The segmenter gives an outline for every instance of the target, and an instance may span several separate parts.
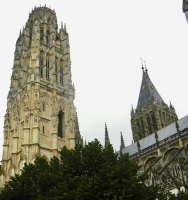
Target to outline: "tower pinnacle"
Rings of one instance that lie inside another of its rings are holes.
[[[104,147],[106,148],[110,143],[109,134],[108,136],[108,131],[106,123],[105,124],[105,143]]]
[[[122,132],[120,132],[120,138],[121,142],[120,147],[120,152],[124,147],[125,149],[125,145],[123,137]]]

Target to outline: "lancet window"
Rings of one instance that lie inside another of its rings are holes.
[[[50,68],[49,63],[49,54],[47,54],[46,57],[46,80],[49,80],[50,78],[49,72]]]
[[[63,85],[63,61],[61,59],[60,64],[60,85]]]
[[[40,52],[39,65],[39,72],[41,79],[43,76],[43,51]]]
[[[154,130],[158,130],[157,127],[156,121],[153,113],[151,111],[150,115],[152,120]]]
[[[148,115],[147,114],[146,118],[148,126],[149,134],[152,134],[152,132],[150,120]]]
[[[40,31],[40,39],[43,40],[43,28],[41,26]]]
[[[58,81],[57,73],[58,69],[57,56],[55,59],[55,74],[56,84]]]
[[[61,110],[58,115],[58,137],[63,137],[64,135],[64,114]]]
[[[142,128],[143,133],[144,132],[144,128],[143,119],[141,118],[140,120]]]

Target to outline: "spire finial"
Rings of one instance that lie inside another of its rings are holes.
[[[147,74],[148,70],[146,66],[146,62],[147,61],[143,60],[145,67],[145,71]]]
[[[109,138],[107,126],[105,121],[105,149],[108,145],[109,143],[110,145],[110,139]]]
[[[143,62],[142,58],[140,58],[142,67],[141,68],[143,71],[144,72]]]

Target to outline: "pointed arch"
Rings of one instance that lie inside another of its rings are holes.
[[[169,149],[164,153],[163,161],[165,162],[168,162],[175,154],[179,149],[178,147],[173,147]]]
[[[145,162],[144,166],[144,170],[146,170],[156,162],[157,158],[158,157],[152,157],[148,158]]]
[[[65,110],[67,106],[67,105],[66,101],[62,98],[58,100],[58,103],[60,107],[60,111],[65,111]]]
[[[44,103],[47,105],[48,105],[50,100],[50,96],[45,92],[41,94],[40,97],[40,102],[41,104]]]

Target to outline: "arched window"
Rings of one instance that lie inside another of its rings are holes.
[[[137,129],[140,133],[140,126],[138,120],[136,120]]]
[[[174,122],[174,118],[175,117],[171,116],[171,121]]]
[[[41,104],[43,105],[43,111],[45,111],[45,103]]]
[[[48,29],[47,31],[46,40],[47,44],[49,41],[50,33]]]
[[[41,78],[43,78],[43,51],[40,51],[39,65],[39,73]]]
[[[142,128],[143,133],[144,132],[144,128],[143,119],[141,117],[140,119],[141,124]]]
[[[166,116],[165,118],[165,112],[163,112],[163,117],[165,121]]]
[[[49,63],[49,54],[47,54],[46,57],[46,80],[49,80],[50,79],[49,72],[50,68]]]
[[[150,120],[148,115],[147,114],[146,118],[148,126],[149,134],[152,134],[152,132]]]
[[[57,56],[55,59],[55,72],[56,84],[58,81],[57,73],[58,69]]]
[[[158,130],[155,118],[153,113],[151,111],[150,115],[152,120],[154,131],[157,130]]]
[[[43,29],[44,28],[40,27],[40,40],[43,40]]]
[[[64,114],[61,110],[58,115],[58,137],[64,137]]]
[[[61,59],[60,64],[60,85],[63,85],[63,61]]]

